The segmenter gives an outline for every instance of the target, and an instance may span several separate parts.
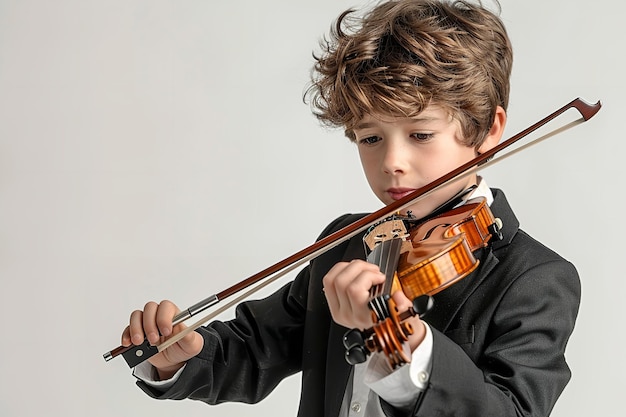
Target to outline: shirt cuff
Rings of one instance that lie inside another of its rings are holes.
[[[157,372],[155,367],[146,360],[135,367],[132,373],[134,377],[152,387],[164,392],[172,386],[178,379],[186,366],[186,364],[181,367],[172,377],[166,380],[158,380]]]
[[[414,402],[417,395],[427,387],[432,361],[433,337],[429,326],[425,323],[426,334],[423,341],[411,355],[411,362],[395,370],[392,369],[384,355],[373,355],[367,367],[364,379],[365,384],[380,397],[394,407],[410,407]]]
[[[410,364],[410,377],[415,386],[422,390],[426,388],[428,383],[432,366],[433,335],[428,324],[424,322],[424,325],[426,330],[426,334],[423,341],[415,350],[412,355],[412,360]]]

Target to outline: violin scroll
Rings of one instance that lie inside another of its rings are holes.
[[[375,324],[372,328],[361,331],[357,329],[351,329],[344,334],[343,343],[346,350],[345,357],[349,364],[354,365],[365,362],[371,353],[384,352],[390,360],[390,364],[395,368],[410,361],[403,349],[402,345],[414,331],[406,319],[416,316],[423,317],[434,305],[433,297],[426,295],[422,295],[413,300],[413,306],[405,312],[388,318]]]

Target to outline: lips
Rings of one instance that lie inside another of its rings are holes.
[[[398,200],[415,191],[415,189],[411,188],[391,188],[386,191],[389,196],[394,200]]]

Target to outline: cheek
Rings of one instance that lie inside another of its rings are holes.
[[[424,179],[430,182],[435,180],[447,174],[459,166],[458,161],[455,159],[448,156],[446,157],[436,159],[434,163],[427,164],[423,164],[418,168]]]
[[[370,154],[363,152],[359,152],[359,156],[361,164],[362,167],[367,177],[369,178],[369,176],[373,174],[377,166],[377,164],[375,158]]]
[[[447,152],[445,157],[440,159],[440,163],[435,168],[438,172],[438,178],[454,170],[463,165],[469,161],[475,158],[474,152],[472,148],[467,148],[462,151],[458,151],[454,152],[453,151]]]

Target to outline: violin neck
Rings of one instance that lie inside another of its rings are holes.
[[[378,243],[367,258],[368,262],[378,265],[381,271],[386,277],[384,284],[375,286],[370,290],[371,296],[369,305],[372,310],[377,316],[380,321],[390,316],[387,300],[390,296],[393,283],[395,277],[403,241],[401,238],[394,238]]]

